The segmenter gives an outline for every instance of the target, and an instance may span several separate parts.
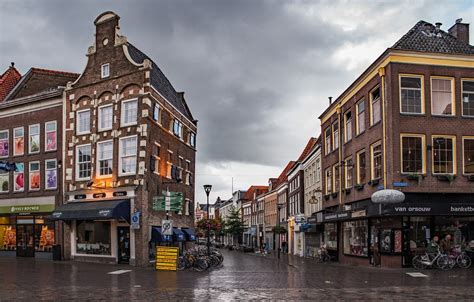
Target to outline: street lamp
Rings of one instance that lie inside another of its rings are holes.
[[[280,217],[280,211],[284,206],[285,205],[281,203],[277,203],[277,207],[278,211],[277,213],[278,221],[278,229],[277,227],[278,235],[278,250],[277,248],[278,259],[280,259],[281,245],[281,240]]]
[[[209,257],[210,255],[210,230],[209,211],[209,195],[211,191],[212,187],[212,185],[205,185],[203,186],[207,197],[207,225],[208,223],[207,232],[207,251]]]

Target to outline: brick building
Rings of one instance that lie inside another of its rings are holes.
[[[263,196],[268,190],[268,186],[259,186],[251,185],[245,193],[244,197],[242,201],[242,217],[244,225],[243,241],[244,245],[255,248],[261,246],[258,244],[263,243],[263,234],[264,212],[264,200]]]
[[[182,246],[187,238],[192,238],[194,206],[194,178],[197,124],[187,105],[182,92],[177,92],[158,66],[146,55],[119,34],[119,16],[112,12],[105,12],[97,17],[94,23],[96,28],[94,44],[87,51],[88,62],[81,76],[66,87],[64,103],[65,121],[65,152],[64,171],[66,200],[64,205],[55,210],[53,217],[66,225],[65,239],[66,257],[78,260],[127,263],[140,266],[148,264],[154,257],[155,246],[165,243]],[[153,199],[164,195],[171,199],[174,195],[178,201],[176,210],[168,213],[153,206]],[[169,217],[173,222],[173,235],[163,234],[161,228],[162,220]],[[139,218],[139,224],[132,224],[131,217]],[[183,195],[183,202],[179,206],[179,194]]]
[[[56,206],[60,205],[63,188],[61,174],[62,168],[63,132],[63,109],[62,104],[64,88],[67,82],[75,80],[79,75],[72,73],[32,68],[12,86],[10,81],[8,92],[0,103],[0,255],[14,255],[24,257],[52,258],[53,245],[62,243],[62,229],[60,224],[56,224],[48,218]],[[10,71],[15,68],[11,66]]]
[[[410,266],[412,255],[423,250],[428,240],[435,235],[452,234],[456,244],[474,245],[474,80],[474,47],[469,44],[469,25],[458,20],[446,33],[439,23],[435,25],[420,21],[364,71],[327,109],[321,116],[324,210],[320,223],[324,221],[324,240],[333,253],[343,263],[366,265],[370,264],[391,267]],[[396,189],[406,194],[404,203],[380,206],[371,203],[371,195],[382,189]]]

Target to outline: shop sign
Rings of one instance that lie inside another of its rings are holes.
[[[49,204],[45,205],[26,205],[4,206],[0,206],[0,214],[4,214],[13,213],[17,214],[24,213],[29,213],[48,212],[52,212],[54,209],[54,204]]]
[[[106,197],[106,193],[94,193],[93,196],[93,198],[104,198]]]
[[[349,212],[344,212],[340,213],[336,213],[326,214],[324,216],[324,221],[332,221],[344,219],[351,218],[351,213]]]
[[[98,215],[104,217],[108,217],[110,215],[111,211],[110,209],[103,209],[105,210],[100,210],[98,213]]]
[[[367,216],[366,210],[358,210],[360,211],[356,211],[352,212],[351,217],[354,218],[364,217]]]
[[[404,182],[393,182],[393,187],[408,187],[408,183]]]
[[[386,205],[383,207],[382,214],[385,215],[470,215],[474,214],[474,204],[470,205],[470,204],[432,204],[421,204],[399,205]]]
[[[139,211],[137,211],[133,213],[131,219],[131,229],[140,229],[140,218],[141,212]]]
[[[180,211],[182,210],[183,198],[183,193],[181,192],[177,192],[163,191],[161,196],[157,196],[153,197],[153,209],[157,211]]]
[[[74,195],[74,199],[79,200],[86,199],[86,194],[77,194],[79,195]]]
[[[113,192],[113,196],[116,197],[120,197],[127,196],[127,192],[125,191],[120,191],[116,192]]]
[[[167,270],[176,271],[177,269],[177,260],[178,256],[179,248],[175,247],[169,247],[159,246],[157,247],[156,248],[156,264],[155,266],[156,270]]]

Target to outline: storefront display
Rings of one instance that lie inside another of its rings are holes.
[[[10,216],[0,217],[0,251],[17,251],[19,247],[31,246],[37,252],[52,252],[52,248],[55,243],[55,235],[54,224],[43,217],[45,216],[16,216],[12,215]]]
[[[337,249],[337,223],[326,223],[324,226],[324,241],[326,245],[327,249],[333,249],[333,250]]]
[[[77,221],[76,226],[76,250],[77,254],[107,255],[111,255],[111,223],[108,221]]]
[[[353,221],[343,222],[343,250],[344,254],[348,255],[357,256],[368,257],[368,220],[360,220],[358,221]]]

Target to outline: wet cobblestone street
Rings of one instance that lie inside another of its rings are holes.
[[[124,265],[112,265],[72,262],[68,261],[56,262],[23,258],[0,258],[0,272],[2,276],[0,287],[0,301],[23,300],[115,300],[119,301],[134,300],[184,301],[195,300],[345,300],[442,300],[447,301],[474,300],[474,270],[424,271],[425,277],[414,278],[406,273],[415,271],[410,269],[384,269],[361,267],[349,267],[336,264],[319,264],[312,260],[284,257],[280,261],[270,256],[261,256],[224,251],[225,259],[223,268],[201,273],[192,271],[174,272],[158,272],[150,268],[136,268]],[[108,274],[118,270],[132,270],[119,274]]]

